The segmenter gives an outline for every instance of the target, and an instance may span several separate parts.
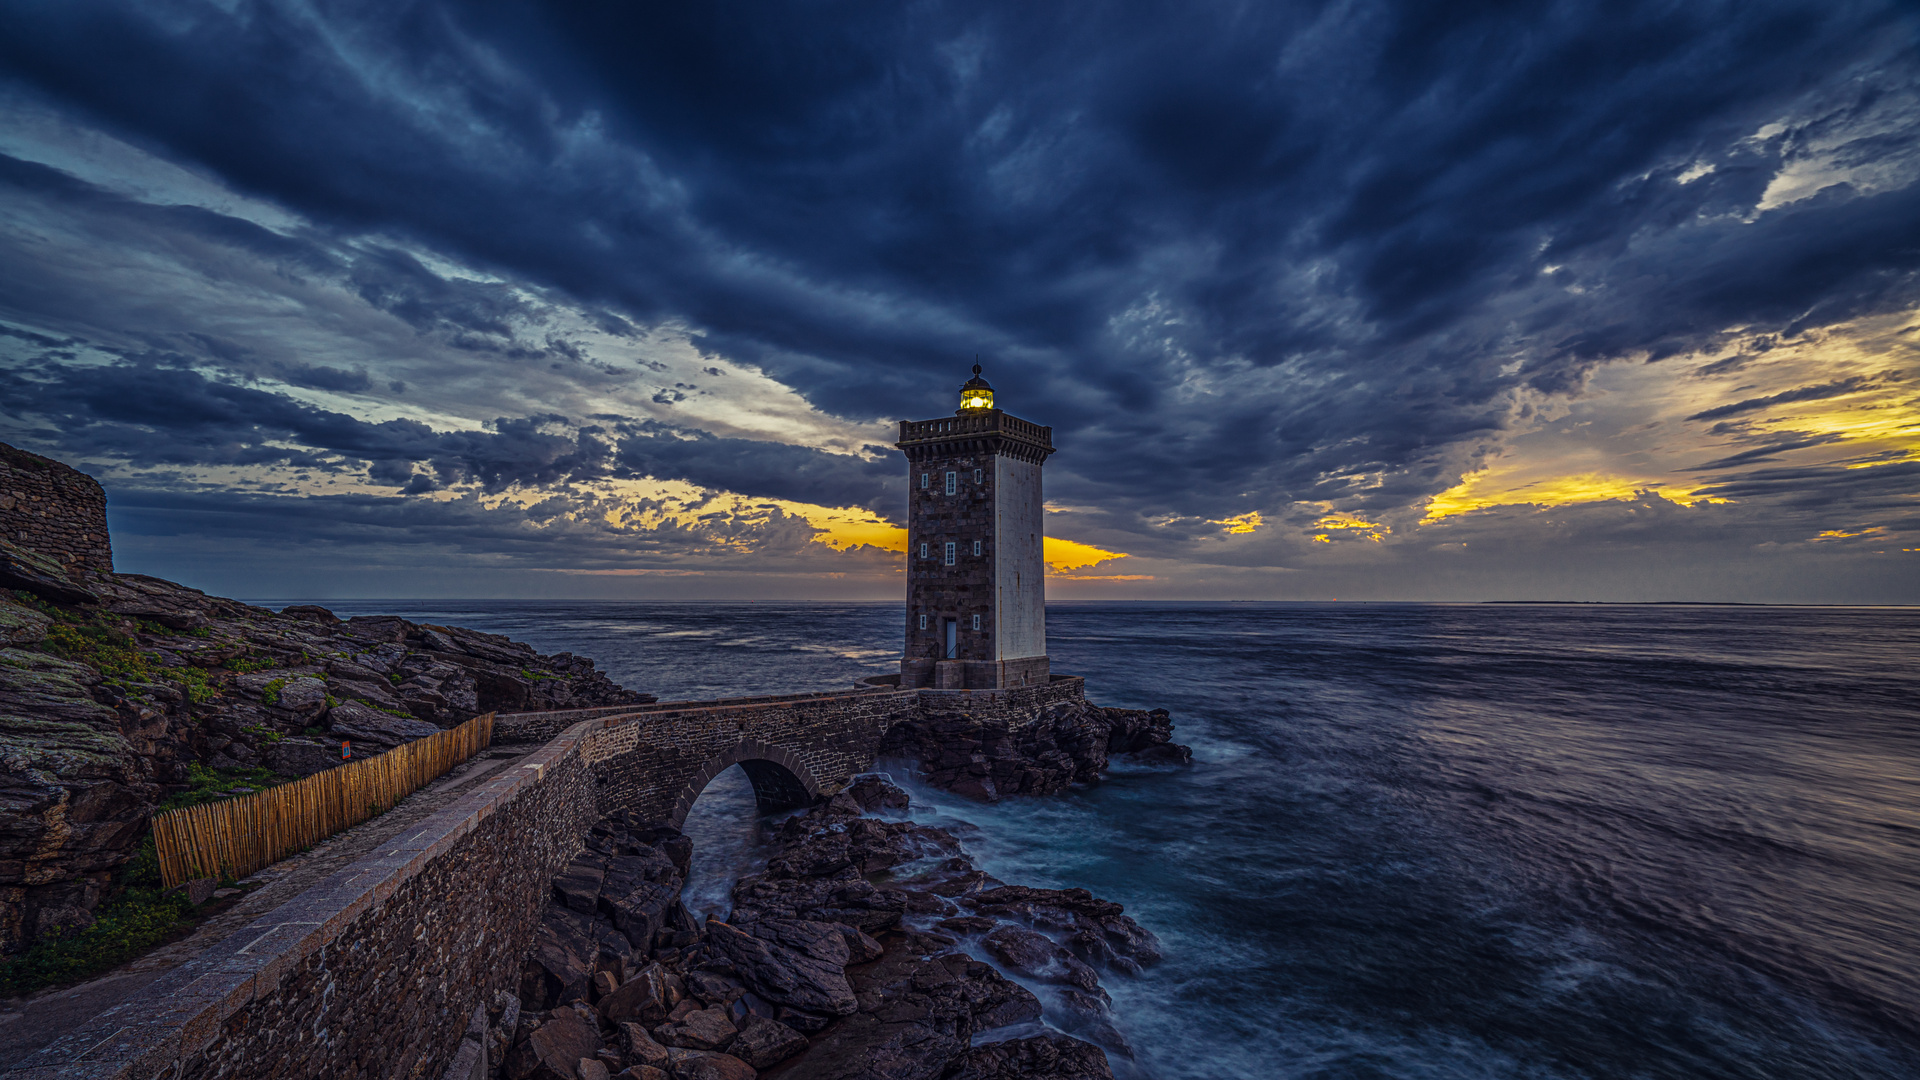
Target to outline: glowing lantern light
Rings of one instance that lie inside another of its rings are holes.
[[[967,381],[961,388],[961,410],[985,410],[993,408],[994,395],[992,388],[981,376],[982,367],[976,363],[972,369],[974,377]]]

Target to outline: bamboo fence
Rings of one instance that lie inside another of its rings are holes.
[[[495,716],[488,712],[454,728],[402,745],[377,756],[355,760],[302,779],[246,796],[164,812],[153,819],[156,848],[165,887],[172,888],[196,878],[242,878],[380,813],[489,745]]]

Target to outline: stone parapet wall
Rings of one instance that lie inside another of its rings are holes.
[[[1012,687],[998,690],[919,690],[921,712],[928,718],[941,718],[963,715],[975,720],[1004,722],[1012,730],[1018,730],[1039,721],[1050,706],[1084,701],[1084,678],[1076,676],[1052,675],[1049,682],[1035,686]]]
[[[102,487],[91,477],[60,462],[0,443],[0,539],[57,560],[68,573],[81,570],[113,572],[113,561],[106,516],[106,496]]]
[[[551,890],[550,879],[570,862],[598,813],[583,749],[589,725],[582,724],[488,781],[383,850],[329,878],[3,1074],[6,1080],[255,1077],[435,1077],[456,1052],[474,1007],[517,985],[521,964]]]
[[[843,694],[747,700],[737,704],[680,703],[598,721],[605,729],[589,739],[588,754],[600,784],[601,810],[608,813],[625,810],[678,825],[694,794],[718,770],[744,760],[774,760],[774,755],[753,748],[775,748],[792,761],[780,761],[816,794],[832,795],[853,776],[869,768],[888,728],[919,715],[920,692],[876,689]]]

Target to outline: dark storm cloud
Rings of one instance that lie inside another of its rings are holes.
[[[365,469],[374,480],[415,494],[472,481],[491,494],[515,485],[532,487],[611,478],[659,478],[762,497],[778,497],[835,506],[887,506],[898,483],[892,461],[869,461],[801,446],[720,437],[698,430],[615,417],[579,427],[556,415],[496,419],[485,431],[437,431],[414,420],[365,421],[295,400],[287,395],[206,377],[185,365],[183,357],[149,354],[108,366],[88,367],[54,364],[0,371],[0,392],[15,415],[39,417],[58,449],[75,456],[118,456],[138,465],[288,465],[330,472]]]
[[[686,480],[697,485],[754,497],[773,497],[832,507],[860,506],[886,513],[899,497],[899,463],[884,455],[869,461],[787,444],[716,436],[700,431],[644,421],[620,423],[611,429],[620,436],[614,459],[615,475]]]
[[[438,432],[412,419],[371,423],[295,400],[285,395],[212,379],[158,354],[102,367],[44,366],[36,370],[0,370],[0,386],[14,414],[37,416],[53,426],[62,447],[75,454],[119,456],[140,465],[244,465],[283,464],[326,470],[340,469],[344,460],[367,466],[375,480],[421,491],[470,480],[493,492],[514,484],[538,485],[602,476],[608,448],[588,430],[575,435],[549,433],[544,427],[559,417],[501,418],[487,431]]]
[[[1873,381],[1864,377],[1852,377],[1825,384],[1802,387],[1758,398],[1752,398],[1695,413],[1685,418],[1689,420],[1718,419],[1764,409],[1775,404],[1827,399],[1852,393],[1872,385]]]
[[[1731,327],[1782,334],[1913,304],[1920,293],[1920,188],[1847,183],[1765,214],[1754,209],[1785,164],[1823,159],[1835,167],[1912,160],[1916,129],[1866,120],[1916,82],[1912,16],[1895,3],[1819,1],[1517,4],[843,4],[830,6],[415,2],[326,11],[269,2],[232,17],[203,6],[74,1],[11,12],[0,67],[44,99],[305,217],[319,236],[290,236],[195,207],[111,207],[124,232],[190,231],[288,269],[342,280],[367,303],[475,355],[579,361],[564,348],[517,341],[521,282],[571,293],[609,334],[674,320],[712,353],[765,371],[833,414],[861,418],[922,415],[979,352],[1008,406],[1056,427],[1064,450],[1050,468],[1050,491],[1067,502],[1100,502],[1117,524],[1172,513],[1200,519],[1290,500],[1327,500],[1361,511],[1404,507],[1455,482],[1457,451],[1506,427],[1515,386],[1567,392],[1597,363],[1628,356],[1661,359],[1713,344]],[[35,390],[80,446],[124,445],[167,462],[366,461],[382,480],[413,485],[551,483],[597,475],[667,475],[759,496],[884,507],[882,469],[840,455],[636,422],[562,435],[537,419],[503,420],[487,433],[436,433],[410,420],[369,424],[241,386],[187,378],[122,405],[59,381]],[[258,371],[236,353],[230,368],[328,390],[364,387],[352,366]],[[46,168],[12,162],[9,182],[65,200],[108,200]],[[500,282],[452,280],[392,243],[413,242],[499,274]],[[159,379],[174,343],[156,342],[128,387]],[[1724,469],[1786,452],[1778,440],[1700,467]]]

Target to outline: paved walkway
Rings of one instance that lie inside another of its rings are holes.
[[[401,802],[385,814],[354,827],[251,876],[243,883],[256,886],[233,906],[199,925],[191,936],[156,949],[86,983],[0,1004],[0,1062],[17,1061],[131,996],[161,974],[200,955],[206,949],[310,887],[377,849],[382,843],[453,801],[475,780],[491,775],[539,747],[499,745],[469,760]]]

